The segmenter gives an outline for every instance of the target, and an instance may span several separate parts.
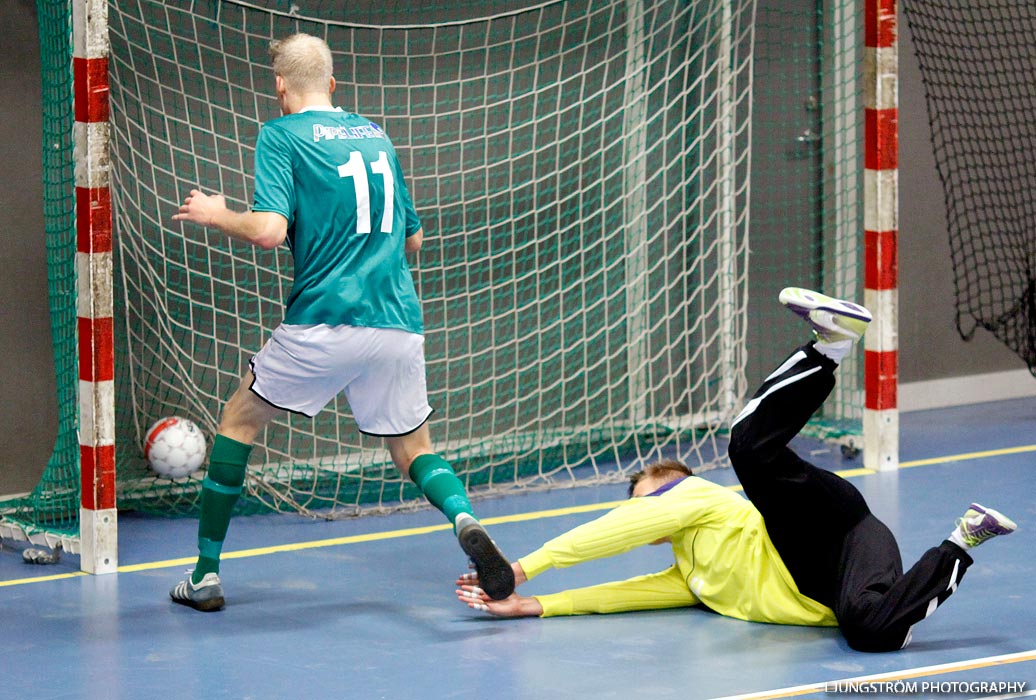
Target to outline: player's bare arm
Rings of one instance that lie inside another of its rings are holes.
[[[422,246],[424,233],[423,232],[423,227],[405,239],[405,247],[404,249],[407,254],[415,253],[419,251]]]
[[[236,212],[227,208],[224,196],[219,194],[208,195],[198,190],[192,190],[173,218],[174,221],[186,221],[217,229],[231,237],[267,250],[275,248],[285,241],[287,233],[287,221],[283,215],[275,212]]]

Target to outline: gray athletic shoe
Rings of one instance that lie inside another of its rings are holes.
[[[479,587],[493,600],[502,600],[508,597],[514,592],[515,580],[511,565],[490,537],[482,525],[472,517],[458,517],[458,526],[457,537],[462,548],[474,565],[479,579]]]
[[[224,607],[225,601],[220,579],[217,573],[207,573],[197,585],[193,583],[190,575],[184,580],[175,585],[170,591],[170,597],[174,602],[191,607],[200,611],[217,611]]]

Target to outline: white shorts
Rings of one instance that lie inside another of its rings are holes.
[[[249,362],[255,378],[250,390],[275,407],[313,417],[343,390],[360,432],[385,437],[409,434],[421,426],[433,412],[427,401],[423,336],[401,330],[350,326],[308,325],[281,325],[276,328],[264,347]]]

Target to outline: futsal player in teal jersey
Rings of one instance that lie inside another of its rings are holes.
[[[793,352],[766,380],[732,423],[728,453],[747,499],[723,487],[692,475],[685,466],[672,460],[651,465],[631,478],[629,500],[606,514],[554,538],[513,565],[519,585],[544,571],[625,552],[644,544],[670,543],[676,563],[662,572],[553,594],[493,600],[481,592],[477,575],[463,574],[457,581],[460,602],[501,617],[550,616],[701,606],[723,615],[749,621],[808,626],[838,626],[852,649],[873,652],[898,650],[909,643],[914,626],[933,613],[957,588],[972,561],[971,550],[990,538],[1012,533],[1017,525],[998,511],[972,503],[944,542],[928,550],[906,573],[893,532],[872,514],[861,493],[848,480],[801,460],[787,445],[826,399],[835,383],[835,368],[861,337],[872,317],[864,307],[807,290],[789,287],[780,293],[780,302],[809,322],[816,339]]]
[[[212,227],[233,238],[268,250],[287,242],[294,259],[294,284],[286,302],[285,318],[250,363],[237,390],[224,407],[203,485],[198,537],[199,556],[193,573],[169,592],[174,601],[203,611],[218,610],[225,604],[218,564],[233,508],[243,488],[250,451],[259,432],[284,410],[314,416],[343,391],[361,433],[384,437],[393,462],[452,523],[459,542],[491,596],[503,599],[513,593],[513,570],[474,515],[463,485],[450,465],[432,450],[427,421],[433,411],[427,400],[422,312],[405,254],[419,251],[424,235],[392,143],[378,124],[333,106],[332,54],[324,40],[298,33],[270,45],[276,92],[282,115],[262,126],[256,146],[254,203],[250,212],[229,211],[223,197],[192,190],[173,219]]]

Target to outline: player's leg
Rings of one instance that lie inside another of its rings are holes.
[[[834,372],[840,362],[862,336],[872,317],[868,310],[851,302],[831,298],[813,291],[797,288],[786,288],[780,293],[779,301],[809,323],[814,339],[794,352],[770,374],[735,420],[732,427],[740,432],[760,458],[779,451],[796,435],[826,399],[834,385]]]
[[[249,368],[245,374],[237,391],[226,404],[210,455],[201,495],[198,541],[199,554],[195,568],[190,577],[173,588],[170,594],[174,601],[204,611],[217,610],[223,606],[224,601],[219,572],[220,556],[234,508],[242,491],[253,441],[263,427],[281,411],[263,400],[252,391],[254,376]]]
[[[892,533],[872,515],[862,521],[847,537],[842,559],[841,593],[834,609],[844,636],[851,647],[861,651],[879,652],[900,649],[909,643],[913,626],[930,616],[957,588],[969,566],[973,563],[969,550],[994,536],[1008,534],[1017,528],[1013,521],[994,510],[973,503],[946,540],[938,546],[928,549],[911,569],[904,574],[900,566],[891,563],[899,560],[899,551]]]
[[[816,340],[796,350],[768,377],[731,426],[729,457],[747,496],[763,515],[768,533],[802,593],[831,606],[835,601],[841,544],[846,533],[870,512],[861,494],[849,482],[800,458],[787,445],[826,399],[834,385],[837,363],[861,336],[871,316],[864,308],[805,290],[790,288],[781,292],[781,302],[809,321]],[[803,522],[810,522],[808,538],[804,533]]]
[[[732,426],[728,454],[746,495],[761,513],[771,540],[802,593],[832,608],[836,598],[840,556],[844,536],[870,512],[863,497],[852,484],[833,473],[818,468],[799,457],[787,444],[826,398],[834,384],[834,363],[807,345],[799,349],[768,378]]]
[[[425,423],[413,431],[405,435],[386,437],[386,443],[394,463],[402,475],[408,477],[416,484],[428,501],[443,513],[456,528],[458,517],[464,515],[473,516],[473,510],[464,486],[448,462],[432,450],[429,427]]]
[[[433,451],[427,421],[432,411],[427,401],[423,341],[421,336],[396,330],[368,329],[373,350],[363,372],[344,389],[360,430],[367,434],[384,436],[396,468],[415,483],[431,504],[440,510],[452,523],[461,546],[475,564],[481,586],[493,599],[504,599],[514,591],[514,577],[510,564],[475,517],[463,483],[448,462]]]
[[[818,353],[812,342],[798,348],[767,377],[750,400],[734,420],[731,427],[731,449],[735,452],[747,451],[752,460],[744,460],[742,467],[757,471],[764,471],[759,462],[768,463],[786,450],[789,443],[801,430],[826,399],[835,385],[834,372],[838,364]]]
[[[337,358],[326,350],[339,344],[332,328],[325,326],[295,326],[282,324],[276,328],[269,339],[253,358],[238,388],[225,406],[209,460],[208,472],[203,484],[199,525],[199,559],[190,580],[177,585],[171,593],[174,600],[199,609],[218,609],[223,603],[218,571],[220,555],[233,510],[243,488],[247,464],[253,441],[270,420],[286,410],[312,416],[319,412],[341,389],[335,378],[341,370]]]
[[[363,359],[361,369],[343,389],[359,428],[364,434],[384,437],[394,464],[403,476],[410,477],[429,500],[454,524],[460,515],[472,515],[472,510],[463,485],[449,463],[433,452],[427,421],[433,411],[427,400],[423,339],[420,335],[392,329],[357,329],[354,340],[357,346],[364,348],[359,354]]]
[[[439,509],[452,522],[459,544],[474,564],[478,575],[480,587],[493,599],[504,599],[514,591],[515,581],[511,565],[475,517],[463,484],[447,461],[432,451],[428,427],[424,424],[411,434],[387,438],[390,453],[397,468],[414,482],[432,505]]]

